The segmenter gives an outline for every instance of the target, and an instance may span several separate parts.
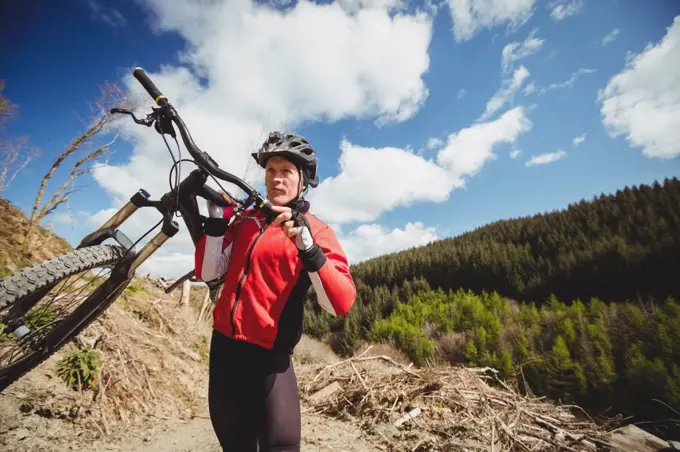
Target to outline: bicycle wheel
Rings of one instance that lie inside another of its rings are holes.
[[[71,251],[21,270],[13,275],[0,280],[0,392],[34,368],[81,332],[117,298],[127,285],[129,278],[112,287],[108,276],[91,276],[96,268],[111,269],[126,253],[126,248],[115,245],[97,245]],[[64,290],[75,289],[75,294],[70,294]]]

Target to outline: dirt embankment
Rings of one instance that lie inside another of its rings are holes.
[[[67,241],[56,235],[47,229],[38,225],[34,227],[33,246],[29,249],[24,248],[25,235],[29,225],[29,221],[20,209],[13,205],[7,200],[0,197],[0,277],[8,276],[14,271],[33,262],[53,257],[58,254],[72,249]]]

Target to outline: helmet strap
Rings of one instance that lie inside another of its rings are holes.
[[[300,179],[297,188],[297,195],[286,205],[294,209],[298,201],[303,199],[305,194],[308,190],[308,186],[305,181],[302,170],[298,166],[299,177]],[[301,188],[304,183],[304,189]]]

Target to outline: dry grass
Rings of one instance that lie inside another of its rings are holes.
[[[146,416],[181,418],[191,417],[199,402],[205,400],[207,377],[207,359],[209,327],[206,323],[199,324],[185,318],[174,302],[158,299],[148,302],[147,317],[134,319],[120,306],[114,306],[94,325],[89,328],[88,335],[92,339],[104,335],[100,348],[104,355],[100,381],[93,398],[100,410],[102,426],[106,429],[111,424],[121,423],[126,426],[139,423]]]
[[[392,345],[387,343],[383,343],[363,342],[358,348],[356,354],[360,355],[366,352],[370,348],[372,355],[381,355],[388,356],[396,362],[407,366],[412,362],[405,353]]]
[[[7,276],[18,269],[40,260],[48,259],[71,249],[70,244],[43,227],[36,228],[35,233],[36,246],[28,253],[23,252],[24,235],[27,231],[29,222],[21,210],[4,198],[0,198],[0,245],[0,277]]]
[[[469,335],[465,333],[455,332],[452,331],[444,334],[439,338],[436,344],[438,349],[438,356],[440,356],[447,362],[454,363],[465,362],[464,354]]]

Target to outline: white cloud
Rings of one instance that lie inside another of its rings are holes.
[[[511,29],[517,29],[527,21],[533,13],[533,7],[536,0],[447,0],[453,24],[453,31],[456,41],[466,41],[471,39],[483,29],[488,29],[505,24]]]
[[[586,137],[586,136],[585,132],[583,135],[576,137],[572,140],[573,146],[577,146],[581,144],[585,141]]]
[[[87,0],[87,3],[90,9],[92,18],[99,21],[105,22],[114,28],[123,27],[127,24],[125,18],[117,9],[102,5],[100,2],[93,0]]]
[[[513,72],[512,78],[503,79],[501,88],[495,93],[487,103],[485,111],[479,119],[480,120],[485,120],[491,117],[505,105],[512,102],[516,94],[530,75],[528,70],[523,65]]]
[[[446,200],[458,181],[434,162],[423,158],[407,150],[390,147],[385,147],[378,149],[354,145],[347,141],[341,143],[340,172],[337,176],[326,178],[308,196],[316,214],[325,221],[339,223],[358,221],[375,221],[383,212],[399,207],[409,206],[415,201],[441,202]]]
[[[358,227],[346,235],[340,235],[338,239],[351,264],[357,263],[370,258],[385,254],[404,250],[412,247],[425,245],[439,238],[435,227],[425,227],[422,222],[407,223],[403,229],[395,228],[391,230],[378,224],[365,224]]]
[[[520,150],[514,149],[516,150],[511,151],[510,156],[512,159],[516,159],[521,155],[522,151]]]
[[[597,71],[594,69],[584,68],[580,68],[572,74],[569,79],[563,82],[554,83],[545,88],[538,89],[538,94],[542,95],[550,91],[564,89],[572,88],[581,76],[587,74],[591,74]]]
[[[532,81],[533,82],[529,82],[522,91],[523,91],[524,95],[529,95],[533,93],[537,90],[535,83]]]
[[[439,138],[435,138],[433,137],[428,139],[427,146],[428,149],[433,149],[441,146],[444,142]]]
[[[532,125],[521,106],[506,112],[494,121],[476,124],[448,136],[444,146],[438,152],[436,163],[403,149],[387,147],[378,149],[357,146],[345,141],[341,144],[340,174],[325,179],[308,196],[316,213],[326,222],[338,224],[373,221],[383,213],[399,206],[408,206],[415,201],[441,202],[446,200],[452,190],[464,186],[466,177],[475,176],[487,162],[495,157],[493,151],[495,147],[505,143],[514,143],[521,134],[529,130]]]
[[[503,48],[501,65],[503,74],[509,72],[512,68],[513,63],[528,57],[533,54],[539,52],[545,41],[544,39],[535,38],[538,29],[533,29],[523,42],[513,42],[508,44]]]
[[[65,212],[55,212],[46,218],[50,223],[57,224],[74,225],[78,223],[72,214]]]
[[[458,100],[462,99],[465,95],[466,94],[466,90],[464,88],[460,88],[457,94],[457,98]]]
[[[221,166],[240,176],[248,173],[247,180],[253,184],[260,183],[262,174],[249,155],[271,129],[282,128],[289,130],[308,122],[333,121],[348,118],[375,120],[378,125],[407,120],[420,109],[429,92],[422,78],[429,66],[428,48],[432,31],[432,18],[423,12],[394,12],[403,6],[401,1],[348,1],[324,5],[307,2],[286,5],[286,11],[244,0],[202,2],[191,0],[174,1],[144,0],[145,9],[152,15],[152,28],[158,32],[170,31],[179,34],[188,44],[180,56],[181,67],[166,65],[150,76],[178,109],[200,147],[211,154]],[[156,199],[168,189],[168,172],[172,162],[159,136],[149,129],[128,122],[122,134],[135,145],[130,160],[122,165],[104,165],[92,174],[112,198],[112,209],[118,208],[140,187],[147,188]],[[160,269],[163,263],[186,258],[194,251],[187,232],[183,228],[147,265],[153,269]],[[135,240],[159,219],[158,212],[144,208],[123,229]],[[148,112],[151,101],[135,79],[129,76],[127,81],[131,89],[145,97],[143,114]],[[109,208],[94,215],[95,224],[110,212]],[[186,175],[194,166],[182,164],[182,174]]]
[[[648,157],[673,158],[680,154],[680,16],[676,16],[664,37],[656,45],[649,44],[640,54],[628,56],[624,70],[610,79],[605,88],[598,93],[598,100],[601,104],[602,121],[612,137],[625,136],[631,146],[642,148],[642,154]]]
[[[165,249],[161,249],[153,258],[153,261],[149,261],[140,267],[139,272],[142,274],[148,273],[156,275],[163,275],[170,278],[177,278],[182,276],[194,269],[194,255],[186,252],[169,252]]]
[[[159,28],[179,32],[190,44],[181,60],[202,72],[209,78],[212,102],[236,116],[263,120],[272,115],[288,124],[321,119],[336,120],[352,116],[366,118],[378,116],[380,121],[405,120],[414,114],[428,95],[422,76],[429,66],[428,48],[432,30],[431,18],[423,12],[390,16],[389,11],[376,2],[346,2],[350,4],[369,3],[371,7],[350,14],[338,3],[321,5],[310,2],[300,2],[284,13],[263,5],[257,6],[246,0],[235,0],[208,3],[185,0],[170,3],[159,0],[147,0],[158,17]]]
[[[561,21],[580,12],[583,7],[583,0],[558,0],[560,1],[554,2],[550,5],[551,11],[550,15],[553,20],[557,21]]]
[[[554,152],[541,154],[536,156],[531,157],[526,163],[526,166],[531,166],[542,165],[550,163],[555,162],[563,158],[567,153],[563,150],[559,150]]]
[[[620,33],[620,29],[616,28],[617,29],[614,29],[610,32],[602,39],[601,44],[603,47],[609,44],[615,40],[618,36]]]
[[[360,11],[373,9],[395,11],[401,10],[405,8],[406,4],[405,0],[338,0],[338,2],[347,13],[354,14]]]
[[[516,107],[511,110],[507,111],[496,120],[471,126],[449,136],[446,147],[441,150],[438,155],[438,163],[452,173],[457,178],[476,175],[486,162],[494,157],[493,150],[496,146],[505,143],[514,143],[521,134],[530,130],[532,126],[531,122],[526,116],[523,107]]]

